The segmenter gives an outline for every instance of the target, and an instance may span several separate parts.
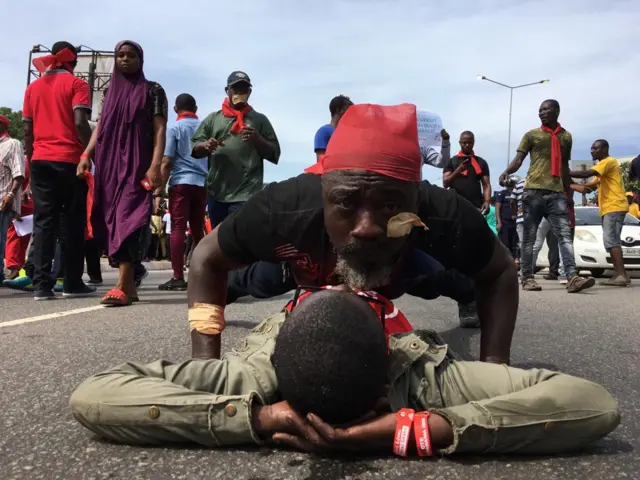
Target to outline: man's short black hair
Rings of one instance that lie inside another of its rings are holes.
[[[53,45],[51,50],[53,54],[56,54],[61,51],[67,48],[74,52],[76,52],[76,47],[72,44],[70,42],[64,41],[61,41],[57,42]]]
[[[300,414],[314,413],[327,422],[335,425],[356,421],[373,409],[377,400],[383,395],[387,381],[388,351],[382,324],[375,310],[363,299],[352,293],[327,290],[312,294],[301,302],[286,319],[277,338],[272,360],[281,396]]]
[[[330,112],[332,116],[337,114],[345,110],[350,106],[354,104],[349,97],[342,95],[338,95],[331,100],[329,106]]]
[[[175,101],[175,106],[178,110],[183,111],[195,112],[197,109],[196,100],[192,95],[185,93],[178,95]]]
[[[609,144],[607,140],[603,139],[599,139],[594,142],[595,143],[599,143],[603,145],[608,151],[609,148]]]
[[[474,138],[475,138],[475,136],[473,132],[466,130],[468,131],[463,131],[460,135],[460,137],[465,136],[470,136]]]
[[[544,103],[550,103],[558,110],[560,110],[560,105],[558,101],[554,99],[548,99],[543,102]]]

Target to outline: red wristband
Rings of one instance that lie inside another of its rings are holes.
[[[402,408],[396,415],[396,426],[394,438],[394,455],[407,457],[408,446],[411,434],[411,428],[412,428],[415,411],[411,409]]]
[[[90,158],[90,155],[86,153],[83,153],[80,158],[81,160],[84,159]]]
[[[418,455],[421,457],[429,456],[433,456],[433,451],[428,421],[430,414],[429,412],[420,412],[414,415],[414,433]]]

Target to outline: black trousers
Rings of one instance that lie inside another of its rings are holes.
[[[86,262],[86,270],[88,275],[90,279],[94,280],[98,280],[102,279],[100,259],[101,257],[99,248],[97,243],[94,239],[90,239],[85,241],[85,249],[84,253]]]
[[[516,224],[503,222],[502,224],[502,228],[499,233],[499,237],[504,246],[509,250],[513,257],[513,258],[517,258],[518,238],[516,230]]]
[[[263,299],[272,298],[286,293],[297,288],[297,285],[288,271],[285,264],[259,261],[241,269],[236,270],[229,272],[228,279],[227,305],[233,303],[239,298],[246,296],[250,296],[254,298]]]
[[[39,160],[32,160],[31,165],[31,185],[34,202],[34,247],[33,256],[34,274],[33,281],[35,290],[51,290],[56,280],[50,275],[55,251],[56,237],[58,237],[64,251],[64,277],[65,291],[72,292],[81,286],[84,267],[84,241],[86,217],[87,182],[76,177],[76,164]],[[60,221],[64,213],[64,222]]]

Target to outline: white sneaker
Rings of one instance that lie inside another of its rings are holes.
[[[565,285],[569,282],[568,281],[566,278],[559,278],[558,281],[560,284]]]

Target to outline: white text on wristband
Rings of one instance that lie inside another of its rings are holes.
[[[408,446],[411,434],[415,411],[411,409],[402,408],[396,415],[396,426],[394,438],[394,455],[407,457]]]
[[[428,456],[433,456],[433,451],[428,421],[430,415],[429,412],[420,412],[414,415],[414,433],[418,455],[421,457]]]

